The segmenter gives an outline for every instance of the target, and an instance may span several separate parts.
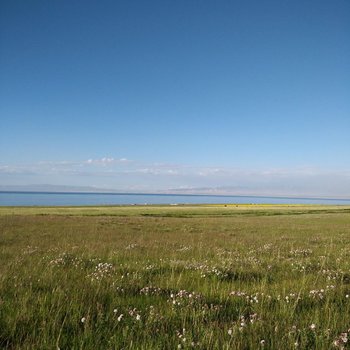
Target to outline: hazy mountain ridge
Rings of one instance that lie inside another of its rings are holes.
[[[310,193],[304,193],[292,194],[287,192],[283,193],[277,191],[265,189],[260,189],[242,188],[237,186],[205,187],[181,188],[174,188],[158,190],[150,190],[110,189],[102,188],[91,186],[72,186],[62,185],[40,184],[34,184],[32,185],[0,185],[0,191],[27,192],[55,192],[60,193],[64,192],[95,193],[126,193],[135,194],[139,193],[150,194],[162,194],[191,195],[236,196],[276,197],[299,198],[326,198],[349,199],[350,196],[340,196],[318,195]]]

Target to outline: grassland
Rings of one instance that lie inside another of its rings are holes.
[[[26,208],[0,207],[0,349],[252,349],[349,349],[348,336],[350,325],[350,206],[251,205],[205,206],[163,206]]]

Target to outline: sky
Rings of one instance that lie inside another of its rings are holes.
[[[346,0],[207,1],[181,0],[122,1],[13,0],[0,2],[0,186],[22,186],[39,184],[87,186],[125,191],[207,191],[238,194],[350,197],[350,2]]]

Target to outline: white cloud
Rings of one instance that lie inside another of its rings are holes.
[[[132,162],[126,158],[121,158],[117,159],[112,157],[102,157],[104,158],[96,159],[89,159],[83,163],[86,163],[84,164],[96,165],[100,165],[104,166],[114,164]]]

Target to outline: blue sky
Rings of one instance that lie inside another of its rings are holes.
[[[268,194],[350,196],[350,39],[350,3],[346,1],[191,1],[118,1],[14,0],[0,3],[0,114],[0,185],[52,184],[155,191],[173,189],[214,188],[241,194]]]

